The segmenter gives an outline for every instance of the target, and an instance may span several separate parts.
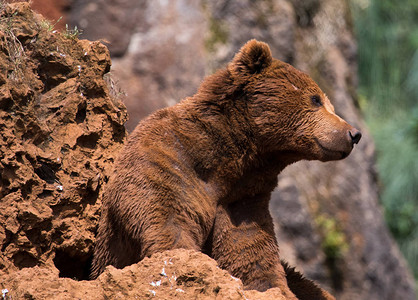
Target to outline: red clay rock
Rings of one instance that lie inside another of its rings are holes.
[[[8,295],[15,299],[78,299],[88,300],[93,299],[175,299],[229,299],[233,300],[244,299],[285,299],[281,294],[279,289],[271,289],[264,293],[256,291],[244,291],[242,282],[217,266],[216,262],[204,254],[188,250],[172,250],[156,254],[138,263],[122,269],[116,269],[112,267],[107,267],[104,273],[95,281],[75,281],[68,278],[58,278],[58,272],[50,269],[37,267],[22,270],[1,279],[2,287],[8,290]]]
[[[0,238],[1,244],[0,271],[8,273],[24,268],[39,266],[57,267],[64,276],[84,278],[88,269],[101,202],[102,187],[110,174],[114,157],[124,142],[126,133],[123,125],[126,119],[126,110],[119,100],[111,98],[104,76],[109,70],[111,62],[107,48],[98,42],[78,41],[76,37],[67,37],[48,28],[39,16],[32,12],[27,3],[18,3],[8,6],[2,6],[1,10],[3,39],[0,45],[1,84],[0,89],[0,172],[1,176],[0,197]]]

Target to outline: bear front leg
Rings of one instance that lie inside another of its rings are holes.
[[[239,278],[243,281],[245,289],[255,289],[261,291],[274,287],[280,288],[286,299],[297,299],[288,287],[285,272],[280,260],[278,247],[274,231],[272,219],[269,212],[268,205],[268,195],[263,199],[251,199],[224,205],[218,205],[213,232],[213,240],[212,244],[211,255],[218,263],[220,267],[227,270],[234,276]]]

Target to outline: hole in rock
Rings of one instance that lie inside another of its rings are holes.
[[[92,255],[86,257],[81,255],[79,256],[73,256],[69,254],[62,250],[57,250],[55,254],[54,263],[56,267],[59,271],[59,277],[70,278],[76,280],[88,280],[89,278],[92,259]]]
[[[4,190],[6,190],[4,189],[10,185],[10,181],[6,178],[3,177],[0,183],[0,187]]]
[[[6,229],[5,232],[5,239],[3,244],[1,248],[1,251],[4,252],[8,245],[11,243],[13,235],[12,232]]]
[[[34,184],[34,180],[30,179],[21,187],[21,193],[23,198],[26,199],[32,192],[32,185]]]
[[[38,261],[33,255],[25,251],[20,251],[13,255],[12,259],[14,264],[14,265],[20,269],[33,267],[37,265]]]
[[[12,99],[8,98],[4,99],[1,99],[0,102],[0,110],[8,111],[13,107],[14,101]]]
[[[39,167],[34,169],[35,173],[43,180],[51,184],[55,182],[56,178],[55,174],[55,170],[46,162],[42,161],[39,162],[40,166]]]
[[[86,112],[87,106],[86,102],[83,102],[78,105],[76,116],[75,119],[78,124],[84,122],[86,117],[87,111]]]
[[[85,148],[93,149],[95,148],[100,137],[99,134],[95,133],[91,133],[88,135],[83,135],[77,138],[77,144],[82,147]]]
[[[39,197],[37,198],[44,199],[50,197],[54,196],[53,195],[53,191],[51,190],[43,190],[43,192],[37,196]]]
[[[112,136],[113,140],[118,143],[123,143],[124,139],[126,135],[125,127],[122,125],[117,124],[114,122],[112,122],[112,127],[113,131]]]

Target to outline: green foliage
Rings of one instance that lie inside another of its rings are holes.
[[[417,116],[418,110],[416,109],[412,113],[405,112],[392,120],[383,124],[377,125],[379,129],[374,128],[378,153],[378,168],[384,189],[382,195],[382,202],[385,208],[385,214],[387,222],[391,230],[398,242],[401,250],[408,261],[416,276],[418,276],[418,153],[417,132],[418,124],[417,119],[411,119],[414,115]]]
[[[78,39],[79,35],[83,34],[82,33],[82,30],[77,28],[77,26],[74,27],[74,29],[70,29],[67,23],[66,25],[66,29],[64,33],[63,31],[63,36],[69,39]]]
[[[319,215],[315,220],[321,234],[322,238],[322,242],[321,246],[326,256],[331,259],[340,258],[348,249],[348,244],[346,240],[345,234],[341,231],[337,224],[336,220],[330,217],[323,215]]]
[[[415,113],[417,116],[418,110],[411,112],[400,112],[389,120],[384,121],[376,120],[370,122],[371,129],[375,134],[378,158],[378,169],[384,190],[381,198],[385,208],[387,220],[390,227],[397,238],[401,240],[407,238],[418,229],[418,203],[417,199],[418,191],[418,158],[417,135],[410,133],[416,130],[417,123],[413,124],[418,120],[411,119]]]
[[[388,225],[398,242],[402,251],[418,279],[418,95],[418,1],[412,0],[391,1],[387,0],[353,0],[352,5],[359,48],[359,102],[364,112],[376,143],[378,173],[382,189],[381,200],[385,210],[385,215]]]
[[[44,28],[49,32],[53,31],[57,23],[61,21],[62,17],[62,16],[54,23],[52,23],[46,19],[44,19],[40,22],[40,26],[43,28]]]
[[[360,90],[379,113],[389,113],[394,106],[404,109],[415,104],[416,98],[406,97],[408,93],[407,81],[409,76],[418,76],[417,69],[413,70],[411,63],[416,52],[418,41],[418,2],[413,0],[404,0],[396,2],[388,0],[369,0],[365,9],[354,6],[357,34],[359,41],[359,72],[361,80],[360,85]]]
[[[206,39],[205,41],[205,45],[206,49],[210,52],[213,52],[217,45],[220,44],[226,44],[228,38],[228,34],[226,26],[223,24],[222,20],[218,20],[210,16],[209,21],[209,35]]]
[[[208,0],[203,0],[201,3],[203,12],[205,13],[208,20],[209,26],[208,34],[205,39],[205,46],[206,50],[210,53],[215,51],[216,47],[221,44],[226,44],[228,39],[229,34],[228,29],[226,25],[222,19],[216,18],[213,16],[210,10]]]

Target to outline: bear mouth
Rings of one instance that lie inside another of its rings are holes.
[[[334,157],[335,157],[337,153],[339,157],[336,159],[343,159],[347,157],[350,154],[351,150],[350,151],[346,151],[332,150],[324,146],[320,143],[318,139],[314,138],[316,139],[314,139],[316,143],[319,147],[326,155],[329,154]]]

